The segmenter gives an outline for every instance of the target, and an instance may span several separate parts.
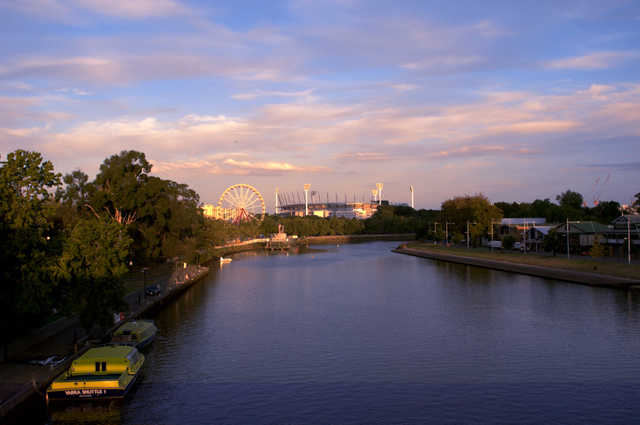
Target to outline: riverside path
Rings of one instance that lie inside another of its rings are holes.
[[[40,397],[44,397],[46,389],[55,378],[70,366],[72,361],[92,346],[104,342],[97,334],[98,328],[89,333],[75,320],[65,329],[5,360],[0,366],[0,424],[10,423]],[[105,333],[109,335],[126,321],[139,318],[157,308],[209,274],[209,267],[189,265],[169,274],[160,277],[153,283],[160,284],[161,294],[157,296],[144,296],[143,287],[125,297],[130,311],[123,313],[125,318]]]

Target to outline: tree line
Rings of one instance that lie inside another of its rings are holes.
[[[55,172],[52,162],[43,159],[40,153],[16,149],[0,162],[0,279],[0,342],[11,340],[40,325],[44,318],[53,315],[78,315],[86,330],[97,324],[107,330],[113,323],[112,312],[125,310],[125,279],[132,265],[142,268],[177,258],[190,263],[198,259],[206,263],[208,252],[230,240],[249,238],[277,232],[279,225],[283,225],[286,232],[300,236],[358,234],[365,230],[361,220],[333,217],[327,220],[315,218],[265,216],[262,221],[252,221],[235,226],[225,221],[205,218],[202,211],[199,195],[185,184],[159,178],[150,174],[152,167],[142,152],[123,151],[104,160],[92,182],[84,172],[78,169],[64,176]]]
[[[458,241],[467,238],[473,239],[490,234],[494,224],[504,217],[546,217],[548,221],[557,221],[593,218],[606,224],[619,215],[617,202],[604,202],[593,208],[583,208],[581,195],[569,191],[557,196],[558,205],[546,199],[528,204],[491,203],[483,194],[458,196],[443,202],[440,210],[416,210],[407,206],[381,205],[373,216],[365,220],[334,217],[328,218],[266,215],[261,220],[232,225],[227,221],[204,218],[198,194],[186,185],[151,175],[152,166],[141,151],[124,151],[105,159],[92,182],[80,169],[63,176],[55,171],[52,163],[43,159],[40,153],[16,149],[0,162],[0,291],[0,335],[3,342],[13,339],[41,324],[43,319],[55,312],[59,315],[78,315],[84,327],[88,329],[96,323],[106,330],[113,322],[112,312],[124,310],[125,280],[132,264],[140,267],[153,265],[177,258],[187,262],[206,262],[208,252],[230,240],[244,239],[277,233],[280,225],[288,235],[315,236],[402,233],[433,240],[445,240],[445,230]]]

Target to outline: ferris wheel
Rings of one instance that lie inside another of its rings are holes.
[[[237,184],[228,188],[222,195],[217,206],[224,210],[224,218],[237,225],[241,222],[247,222],[253,220],[262,220],[265,214],[265,204],[263,199],[259,192],[252,186],[244,184]]]

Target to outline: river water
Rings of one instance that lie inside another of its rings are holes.
[[[303,246],[291,253],[250,252],[236,255],[232,263],[213,267],[209,277],[180,296],[155,317],[159,330],[156,342],[145,351],[147,359],[137,386],[124,402],[48,408],[45,424],[93,423],[98,424],[461,424],[636,423],[640,414],[640,293],[635,290],[606,289],[590,287],[390,253],[394,242]]]

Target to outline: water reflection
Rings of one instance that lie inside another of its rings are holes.
[[[210,276],[167,305],[155,318],[159,331],[155,345],[146,353],[147,359],[138,387],[117,416],[107,410],[103,423],[114,420],[126,424],[149,423],[427,423],[431,421],[455,423],[533,423],[560,418],[563,423],[605,422],[614,411],[618,418],[629,417],[640,408],[625,401],[623,394],[637,393],[640,388],[640,366],[635,358],[639,349],[640,311],[637,291],[596,288],[390,253],[395,243],[381,242],[350,245],[301,246],[286,252],[250,252],[234,254],[235,262],[211,269]],[[597,408],[605,396],[607,407]],[[52,424],[62,420],[52,415]]]
[[[59,404],[50,406],[50,412],[51,422],[57,425],[72,425],[79,424],[102,425],[121,424],[122,412],[124,401],[106,401],[104,402],[84,402],[77,404]]]

